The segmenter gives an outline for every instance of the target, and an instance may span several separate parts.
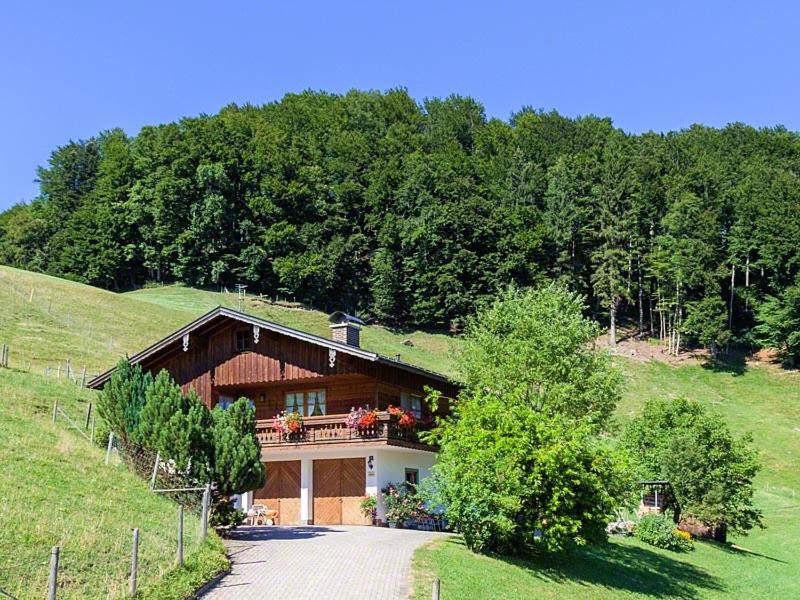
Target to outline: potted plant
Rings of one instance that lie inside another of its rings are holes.
[[[360,503],[360,510],[364,517],[369,518],[372,524],[376,523],[375,522],[377,511],[377,501],[376,496],[370,495],[363,498]]]
[[[301,432],[303,427],[303,417],[299,413],[282,411],[273,419],[272,424],[273,429],[285,438],[295,435]]]
[[[350,412],[345,418],[345,422],[348,428],[358,430],[360,435],[374,434],[374,428],[377,423],[378,410],[370,410],[367,408],[351,408]]]
[[[413,518],[418,507],[419,503],[413,490],[405,483],[397,484],[390,483],[382,490],[387,522],[390,528],[402,528],[407,520]]]
[[[376,425],[377,421],[377,412],[373,410],[374,411],[367,411],[363,414],[359,420],[359,430],[367,430],[372,428]]]
[[[360,425],[361,418],[365,415],[367,411],[363,408],[359,408],[351,407],[351,411],[345,418],[345,423],[348,428],[353,429],[358,429]]]

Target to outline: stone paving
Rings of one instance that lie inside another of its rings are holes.
[[[201,597],[207,600],[312,600],[336,599],[341,600],[402,600],[408,597],[410,568],[413,552],[418,546],[445,534],[412,530],[396,530],[378,527],[352,526],[276,526],[272,527],[244,527],[234,533],[235,537],[226,542],[232,562],[232,571]]]

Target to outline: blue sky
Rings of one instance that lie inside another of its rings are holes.
[[[306,2],[230,1],[47,2],[8,0],[0,6],[0,209],[36,196],[35,167],[45,163],[54,147],[117,126],[134,135],[142,125],[171,121],[183,116],[214,112],[227,103],[264,103],[307,88],[341,92],[354,88],[383,90],[402,85],[417,99],[454,93],[473,96],[484,104],[488,115],[504,118],[525,105],[558,111],[567,115],[595,114],[610,117],[626,131],[679,129],[697,122],[715,126],[738,120],[757,126],[782,125],[800,131],[799,5],[795,3],[677,2],[429,2]]]

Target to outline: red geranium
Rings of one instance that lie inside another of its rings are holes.
[[[387,411],[391,417],[394,417],[399,418],[403,416],[404,412],[402,408],[396,407],[390,405],[387,410]]]
[[[370,428],[375,426],[377,422],[377,414],[373,411],[369,411],[359,418],[359,428],[365,429]]]
[[[405,413],[399,418],[398,422],[398,426],[402,428],[411,429],[415,427],[417,423],[415,416],[411,412]]]

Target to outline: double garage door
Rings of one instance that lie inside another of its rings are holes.
[[[325,459],[313,460],[313,522],[317,525],[358,524],[368,524],[368,520],[360,512],[360,503],[365,494],[365,458]],[[267,477],[265,486],[255,492],[254,501],[279,511],[277,522],[284,525],[300,523],[300,461],[276,461],[264,463]]]

